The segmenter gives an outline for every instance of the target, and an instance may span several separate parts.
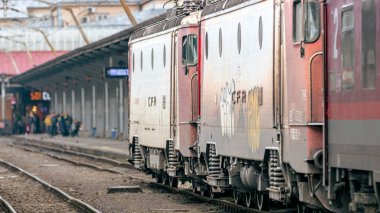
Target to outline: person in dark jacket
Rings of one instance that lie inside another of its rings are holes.
[[[81,122],[79,120],[75,120],[74,123],[74,128],[72,132],[71,131],[71,135],[72,137],[77,136],[79,135],[80,125],[81,127]]]

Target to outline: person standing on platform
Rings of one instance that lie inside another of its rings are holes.
[[[47,115],[46,116],[44,120],[45,127],[46,133],[50,135],[51,131],[51,123],[52,125],[51,120],[51,115],[49,114]]]
[[[28,120],[29,127],[28,131],[29,129],[28,133],[34,134],[36,129],[36,124],[35,119],[36,119],[33,112],[30,112]]]
[[[52,115],[51,113],[51,123],[50,136],[53,137],[57,134],[58,117],[58,115],[53,113]]]

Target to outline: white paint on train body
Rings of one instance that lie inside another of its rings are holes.
[[[170,97],[170,83],[171,61],[171,57],[166,57],[165,67],[163,61],[163,48],[168,51],[166,55],[171,56],[170,51],[172,47],[171,38],[172,32],[169,30],[153,37],[153,39],[147,38],[134,41],[130,44],[130,55],[133,57],[131,66],[132,70],[130,77],[131,78],[130,91],[131,106],[130,107],[131,133],[139,136],[140,145],[159,148],[165,148],[165,142],[170,136],[170,107],[161,107],[163,103],[162,97]],[[151,57],[152,48],[154,60],[153,70],[151,64]],[[171,104],[168,100],[167,105]]]
[[[274,1],[258,1],[254,2],[244,3],[239,6],[202,17],[202,49],[206,51],[202,59],[201,117],[202,121],[200,137],[200,145],[203,153],[206,149],[206,141],[216,141],[219,155],[232,156],[249,159],[263,159],[266,144],[272,143],[275,132],[273,128],[273,84],[274,24]],[[241,37],[241,50],[238,49],[239,33]],[[214,101],[214,96],[220,100]],[[262,105],[258,104],[260,97]],[[258,39],[262,37],[262,44]],[[205,40],[207,33],[207,43]]]
[[[189,26],[197,26],[199,20],[200,12],[195,12],[181,20],[181,25],[147,36],[130,41],[129,45],[130,55],[132,63],[130,67],[130,98],[131,102],[130,111],[130,135],[139,137],[139,145],[156,148],[166,148],[166,140],[173,140],[177,151],[179,148],[178,135],[181,128],[176,128],[178,121],[174,119],[178,113],[178,104],[174,102],[178,100],[177,86],[178,82],[175,78],[178,72],[178,61],[180,60],[176,54],[178,53],[177,47],[177,32],[180,27]]]

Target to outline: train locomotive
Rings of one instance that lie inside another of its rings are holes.
[[[379,143],[376,132],[380,129],[379,90],[380,71],[376,64],[380,56],[375,51],[380,48],[377,36],[380,30],[380,0],[219,0],[207,2],[185,0],[182,4],[168,11],[165,20],[137,30],[130,39],[129,48],[130,90],[130,156],[135,166],[151,172],[158,182],[176,187],[179,181],[190,181],[194,192],[216,197],[225,192],[231,192],[235,202],[263,210],[272,205],[297,206],[299,212],[318,211],[345,212],[377,212],[379,201],[380,168]]]

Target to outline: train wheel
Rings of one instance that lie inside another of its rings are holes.
[[[163,182],[162,179],[162,174],[160,173],[154,173],[155,178],[157,183],[162,183]]]
[[[196,185],[195,180],[192,180],[192,192],[196,194],[198,191],[198,189]]]
[[[297,213],[324,213],[325,211],[319,209],[311,208],[304,204],[300,203],[301,204],[297,204]],[[350,211],[345,211],[348,212]]]
[[[210,197],[214,199],[217,198],[221,197],[220,196],[220,193],[219,192],[215,192],[211,186],[210,191]]]
[[[169,185],[174,188],[177,188],[178,186],[178,179],[174,177],[169,177]]]
[[[202,186],[200,189],[200,194],[203,196],[207,196],[209,191],[207,186]]]
[[[308,213],[307,208],[305,205],[301,204],[297,204],[297,213]]]
[[[255,198],[255,193],[253,192],[246,192],[245,194],[244,192],[245,198],[245,203],[248,208],[254,207],[253,206]]]
[[[241,198],[241,193],[239,191],[235,190],[233,190],[233,196],[235,204],[240,204],[242,199]]]
[[[169,176],[165,173],[163,173],[162,176],[162,184],[167,185],[169,184]]]
[[[259,210],[267,210],[269,206],[269,197],[266,193],[262,192],[257,192],[256,201],[257,199],[257,205]]]

